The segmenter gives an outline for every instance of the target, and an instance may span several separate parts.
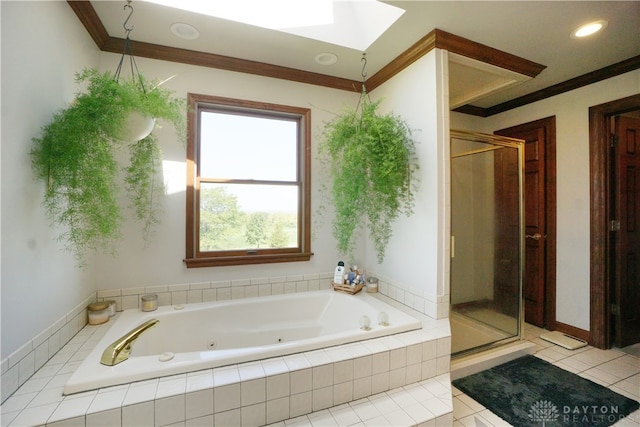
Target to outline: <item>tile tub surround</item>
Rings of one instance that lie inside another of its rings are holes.
[[[87,323],[87,306],[96,300],[96,294],[92,293],[74,308],[43,331],[0,362],[1,370],[1,403],[7,399],[37,371],[56,355]]]
[[[109,324],[85,327],[10,398],[1,406],[2,426],[49,425],[167,425],[177,423],[189,425],[254,425],[269,424],[304,416],[311,418],[327,415],[328,410],[334,416],[353,416],[353,412],[363,421],[381,416],[394,425],[417,425],[430,420],[439,420],[446,423],[452,416],[451,392],[449,375],[450,355],[450,336],[448,320],[423,319],[423,329],[371,340],[265,360],[144,381],[65,396],[61,393],[63,384],[91,348],[108,329]]]
[[[0,362],[1,372],[1,403],[6,400],[40,368],[49,360],[77,333],[87,324],[86,306],[94,301],[115,300],[117,311],[133,308],[140,308],[140,296],[150,293],[157,293],[159,305],[169,305],[232,299],[319,290],[322,284],[327,286],[333,273],[327,272],[320,274],[312,274],[270,277],[236,280],[218,281],[104,290],[93,293],[53,324]]]

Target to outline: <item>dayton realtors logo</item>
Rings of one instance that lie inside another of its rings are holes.
[[[617,406],[595,405],[573,405],[575,406],[564,405],[560,409],[552,402],[545,400],[540,400],[531,405],[528,416],[529,419],[534,422],[541,422],[543,427],[545,427],[547,423],[556,421],[561,424],[572,423],[579,423],[586,426],[592,424],[607,422],[612,423],[626,417],[619,414],[619,409]]]
[[[556,421],[559,417],[559,413],[558,409],[552,402],[544,400],[536,402],[532,405],[528,415],[529,419],[535,422],[542,422],[542,426],[544,427],[546,422]]]

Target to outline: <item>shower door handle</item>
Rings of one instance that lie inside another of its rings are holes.
[[[536,234],[530,235],[528,234],[524,236],[527,238],[528,238],[536,240],[536,241],[541,239],[542,237],[543,236],[539,233],[534,233]]]

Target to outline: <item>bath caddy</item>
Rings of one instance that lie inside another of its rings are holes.
[[[331,280],[331,284],[334,291],[340,292],[353,295],[356,294],[362,290],[365,285],[365,283],[357,284],[359,285],[352,286],[345,284],[338,284],[332,281]]]

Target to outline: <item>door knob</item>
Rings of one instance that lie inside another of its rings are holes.
[[[540,240],[542,237],[543,236],[539,233],[536,233],[532,235],[527,234],[525,237],[528,238],[536,240]]]

